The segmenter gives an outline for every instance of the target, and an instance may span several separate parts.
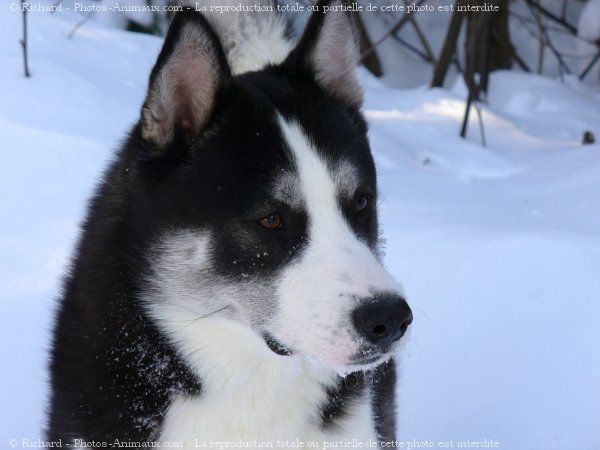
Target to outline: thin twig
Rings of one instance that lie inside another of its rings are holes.
[[[537,73],[541,74],[543,70],[546,42],[544,38],[539,38],[538,60]],[[534,14],[536,20],[536,24],[538,28],[540,37],[544,36],[544,25],[542,19],[542,15],[540,11],[540,3],[539,5],[540,0],[536,0],[537,7]]]
[[[394,34],[390,37],[421,58],[428,63],[433,63],[429,55],[425,53],[421,50],[408,42],[399,36]]]
[[[535,25],[536,21],[531,18],[524,17],[518,14],[510,14],[516,19],[517,19],[530,36],[535,39],[541,39],[538,33],[531,29],[531,25]],[[545,25],[546,30],[563,34],[563,35],[567,35],[571,38],[591,45],[597,45],[596,43],[587,39],[582,38],[578,36],[574,36],[569,33],[568,34],[562,29],[554,27],[551,27],[546,24]],[[590,58],[595,56],[595,52],[583,55],[584,54],[568,52],[561,49],[561,55],[566,56],[572,59],[585,59]]]
[[[393,40],[397,42],[401,45],[405,47],[410,51],[418,56],[422,59],[427,63],[432,63],[433,61],[430,56],[423,51],[404,39],[397,33],[392,33],[390,36]],[[391,25],[390,21],[385,20],[385,17],[381,17],[381,19],[384,23],[386,27]]]
[[[424,33],[418,23],[415,17],[411,14],[410,20],[413,27],[431,63],[435,65],[437,59],[434,54]],[[409,0],[404,0],[405,5],[408,7],[409,3]]]
[[[563,74],[563,69],[566,74],[570,74],[572,72],[564,61],[561,55],[553,44],[545,28],[541,26],[540,30],[541,36],[540,34],[539,38],[544,40],[546,45],[550,50],[553,54],[557,60],[559,64],[560,73],[561,79]],[[531,6],[531,0],[526,0],[529,8],[532,15],[536,16],[536,11],[534,6]]]
[[[376,49],[380,44],[386,40],[389,36],[398,31],[410,20],[410,13],[405,13],[385,34],[368,49],[361,55],[361,60],[362,60]],[[419,7],[426,0],[420,0],[416,3],[415,8]]]
[[[562,26],[550,24],[545,24],[546,29],[551,32],[558,33],[571,37],[571,38],[579,41],[588,43],[593,44],[593,42],[578,35],[574,35]],[[537,20],[527,17],[525,17],[517,12],[509,11],[509,15],[517,19],[525,28],[529,24],[537,24]],[[528,30],[530,34],[532,33]]]
[[[580,80],[584,80],[587,75],[591,70],[596,63],[600,60],[600,50],[582,72],[579,77]]]
[[[565,62],[561,55],[553,44],[546,30],[544,30],[544,36],[548,47],[554,55],[557,60],[559,64],[559,67],[564,70],[567,74],[571,74],[571,70]]]
[[[546,9],[539,4],[537,4],[537,0],[525,0],[526,4],[531,7],[538,9],[543,15],[566,28],[573,34],[576,35],[577,31],[576,27],[575,27]]]
[[[68,35],[67,37],[68,39],[72,39],[77,31],[94,15],[94,11],[92,11],[85,15],[83,19],[74,26],[74,27]]]
[[[23,37],[20,43],[23,51],[24,73],[25,77],[29,79],[30,75],[28,64],[28,49],[27,26],[27,6],[25,0],[21,0],[22,19],[23,31]]]
[[[513,53],[513,55],[514,59],[521,68],[526,72],[531,72],[531,70],[524,60],[522,59],[515,49]]]
[[[460,135],[464,138],[466,137],[471,106],[474,102],[479,119],[480,129],[482,141],[482,145],[486,146],[485,136],[481,111],[477,103],[480,97],[480,93],[487,91],[490,61],[491,20],[493,15],[486,13],[473,17],[469,17],[467,24],[467,32],[468,40],[466,44],[466,56],[467,66],[465,72],[464,77],[468,90],[468,97]],[[478,48],[477,42],[482,42],[483,47]],[[477,72],[479,75],[479,80],[474,79]]]
[[[480,132],[482,144],[483,147],[487,147],[486,140],[485,132],[484,128],[484,124],[482,116],[482,112],[479,103],[475,100],[474,105],[478,116],[478,120],[480,128]]]

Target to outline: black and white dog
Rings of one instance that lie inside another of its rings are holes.
[[[352,19],[340,1],[320,1],[297,45],[291,48],[283,18],[276,13],[206,14],[190,10],[176,13],[151,76],[141,115],[93,199],[61,302],[55,327],[51,361],[52,392],[48,436],[78,447],[109,445],[119,442],[198,446],[229,442],[246,447],[284,447],[298,441],[317,443],[354,440],[354,446],[395,439],[395,375],[392,357],[413,317],[399,285],[383,268],[378,253],[377,197],[376,174],[360,109],[362,96],[355,72],[358,52]]]

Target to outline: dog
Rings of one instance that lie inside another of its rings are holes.
[[[291,42],[284,18],[277,13],[209,14],[188,7],[175,14],[152,72],[140,116],[107,171],[91,203],[58,307],[51,352],[51,394],[47,437],[80,448],[110,446],[240,446],[251,448],[302,446],[327,447],[341,441],[356,447],[392,446],[395,439],[395,364],[393,358],[413,317],[400,284],[382,267],[378,227],[376,171],[367,137],[367,124],[361,113],[362,93],[356,74],[358,47],[353,18],[340,0],[320,0],[296,44]]]

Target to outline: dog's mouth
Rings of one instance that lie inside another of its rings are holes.
[[[381,346],[376,345],[364,344],[359,347],[358,351],[349,358],[348,364],[353,366],[358,365],[371,365],[377,362],[381,362],[391,357],[394,352],[395,347],[393,343],[387,343]]]
[[[377,352],[379,353],[368,355],[356,355],[349,360],[348,366],[371,366],[375,364],[383,362],[391,357],[391,353],[381,353]]]
[[[347,369],[351,369],[355,371],[364,370],[368,370],[377,365],[380,364],[388,359],[392,356],[392,352],[382,352],[370,347],[368,348],[364,348],[351,357],[344,366]],[[285,345],[280,342],[267,332],[263,332],[262,337],[268,348],[274,353],[280,356],[289,356],[296,353],[292,348]],[[339,368],[338,364],[334,365]]]
[[[293,354],[293,350],[290,348],[282,344],[269,334],[265,332],[262,335],[263,339],[270,350],[277,354],[281,356],[288,356]]]

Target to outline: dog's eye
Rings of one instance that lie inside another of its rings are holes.
[[[365,195],[363,195],[358,198],[356,202],[355,207],[356,212],[360,213],[366,210],[369,205],[370,201],[370,200],[369,196]]]
[[[283,228],[284,224],[283,220],[281,216],[277,211],[266,216],[259,220],[259,224],[265,228],[272,230],[278,230]]]

